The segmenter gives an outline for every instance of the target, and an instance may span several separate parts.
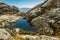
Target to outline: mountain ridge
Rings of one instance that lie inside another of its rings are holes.
[[[20,10],[19,8],[20,12],[24,12],[24,13],[28,12],[31,8],[20,8]]]

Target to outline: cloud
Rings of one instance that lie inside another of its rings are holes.
[[[28,8],[32,8],[36,5],[16,5],[16,7],[20,8],[24,8],[24,7]]]
[[[31,4],[33,3],[26,4],[22,4],[18,5],[20,4],[14,6],[17,6],[19,8],[26,8],[24,7],[28,8],[32,8],[39,4],[45,2],[44,1],[37,3],[35,3]]]

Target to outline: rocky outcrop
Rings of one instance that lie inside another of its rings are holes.
[[[14,6],[10,6],[4,3],[1,3],[0,1],[0,14],[14,14],[19,12],[18,8]]]
[[[15,40],[13,38],[4,28],[0,28],[0,40]]]

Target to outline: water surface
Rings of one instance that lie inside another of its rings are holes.
[[[20,19],[15,23],[11,24],[10,27],[18,28],[28,31],[37,31],[37,30],[34,26],[30,26],[28,22],[26,22],[28,21],[24,19]]]

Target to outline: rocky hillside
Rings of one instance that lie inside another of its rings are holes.
[[[13,23],[22,18],[24,17],[22,16],[21,15],[17,7],[13,6],[10,6],[4,3],[0,3],[0,40],[60,40],[60,0],[47,0],[43,3],[38,5],[29,11],[25,14],[21,14],[23,15],[25,15],[23,16],[27,19],[26,20],[30,21],[30,23],[38,29],[38,32],[37,33],[28,31],[25,31],[18,28],[13,28],[13,29],[8,27],[9,24]],[[19,15],[18,16],[18,14],[19,14]]]
[[[32,20],[32,19],[37,17],[43,14],[53,8],[56,8],[57,3],[56,5],[56,0],[47,0],[41,4],[39,4],[35,7],[31,9],[31,10],[27,12],[26,16],[28,17],[27,20]]]
[[[57,36],[60,35],[60,31],[59,30],[60,30],[60,7],[59,6],[60,6],[60,0],[49,0],[40,7],[43,7],[43,9],[44,11],[40,11],[44,13],[42,15],[40,15],[37,17],[32,19],[31,23],[33,25],[39,30],[39,34],[44,34],[44,35],[53,35],[53,36]],[[39,14],[39,13],[36,13]],[[37,11],[37,12],[39,12]],[[46,11],[44,12],[44,11]],[[45,8],[45,9],[44,8]],[[42,9],[41,9],[42,10]],[[33,13],[32,13],[33,14]]]
[[[14,6],[10,6],[4,3],[0,3],[0,14],[8,14],[6,13],[10,14],[14,14],[18,12],[19,12],[18,8]]]

